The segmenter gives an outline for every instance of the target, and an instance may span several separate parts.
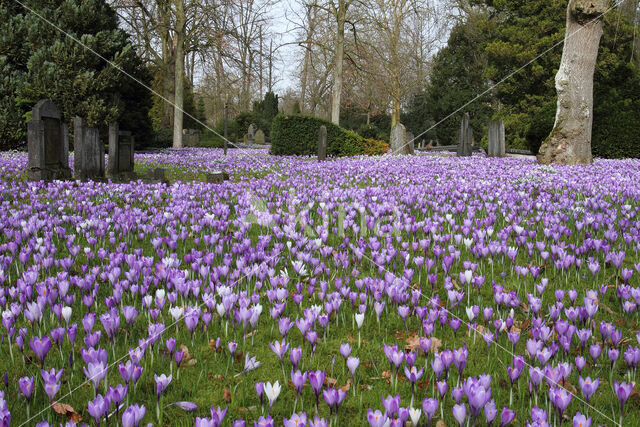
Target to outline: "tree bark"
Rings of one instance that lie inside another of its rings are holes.
[[[331,121],[335,124],[339,126],[340,116],[340,109],[343,78],[344,39],[344,32],[346,16],[346,6],[344,0],[339,0],[339,4],[336,11],[337,29],[335,63],[333,76],[334,78],[332,92]]]
[[[174,113],[173,148],[183,148],[183,116],[184,94],[184,64],[185,60],[184,47],[184,41],[186,20],[184,8],[184,0],[175,0],[176,10],[175,47],[175,90]]]
[[[538,154],[538,162],[545,164],[556,163],[573,165],[578,164],[587,164],[592,162],[591,143],[593,116],[593,77],[598,54],[599,43],[603,32],[602,14],[607,10],[608,0],[570,0],[567,10],[565,38],[561,63],[555,79],[558,99],[555,123],[552,132],[543,143]]]

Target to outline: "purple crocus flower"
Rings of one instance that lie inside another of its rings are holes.
[[[425,415],[427,417],[428,425],[430,426],[433,418],[438,407],[438,400],[434,398],[425,398],[422,403],[422,407]]]
[[[34,352],[40,361],[41,363],[41,367],[44,368],[44,361],[50,349],[51,349],[52,343],[48,336],[38,337],[34,336],[29,342],[30,347]]]
[[[379,410],[373,411],[369,407],[367,414],[367,420],[369,423],[370,427],[382,427],[388,425],[390,419]]]
[[[137,403],[128,407],[123,413],[122,417],[122,421],[123,427],[138,427],[141,421],[144,416],[146,411],[146,407],[144,405],[140,406]]]
[[[98,426],[100,425],[100,421],[103,416],[108,413],[110,406],[109,400],[101,395],[97,395],[93,401],[88,401],[88,410],[89,414],[93,417],[95,421]]]
[[[302,427],[306,426],[307,421],[307,417],[305,413],[301,413],[300,415],[293,413],[291,417],[288,420],[287,418],[283,418],[283,423],[284,427]]]
[[[501,414],[500,427],[504,427],[510,424],[515,418],[515,411],[512,410],[505,406],[502,411]]]
[[[297,369],[299,363],[302,355],[302,351],[301,347],[296,347],[291,349],[289,353],[289,358],[292,364],[293,368],[293,369]]]
[[[619,400],[621,408],[621,413],[627,400],[631,394],[633,390],[633,384],[629,383],[622,382],[620,383],[616,380],[614,380],[614,389],[615,393]]]
[[[579,376],[579,385],[583,394],[588,404],[591,397],[597,389],[599,384],[599,378],[596,378],[593,382],[590,377],[582,378],[582,376]]]
[[[456,420],[459,424],[459,427],[463,425],[466,418],[466,406],[463,402],[462,404],[458,404],[454,405],[452,409],[453,415]]]
[[[289,348],[289,344],[286,343],[285,339],[284,339],[280,342],[269,343],[269,345],[271,349],[279,358],[281,362],[282,362],[284,355],[285,355]]]
[[[171,382],[172,380],[172,375],[167,376],[163,374],[159,376],[155,374],[154,373],[154,377],[156,384],[156,390],[157,398],[159,398],[164,391]]]
[[[578,411],[573,418],[572,422],[573,426],[574,427],[591,427],[592,419],[591,417],[587,418],[586,416],[582,414]]]
[[[29,402],[33,393],[34,389],[34,378],[32,377],[21,377],[18,381],[19,387],[23,395],[27,401],[28,402]]]

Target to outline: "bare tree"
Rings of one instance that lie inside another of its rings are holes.
[[[383,89],[391,98],[392,126],[399,122],[403,101],[423,85],[428,74],[428,62],[435,50],[435,45],[441,38],[446,25],[445,15],[436,2],[428,0],[373,0],[373,5],[365,9],[369,25],[366,37],[374,59],[368,63],[376,65],[380,64],[382,75]]]
[[[570,0],[567,9],[565,38],[561,63],[555,79],[558,99],[555,123],[552,132],[542,145],[537,159],[542,163],[583,164],[592,163],[591,142],[593,115],[593,78],[603,27],[602,17],[609,4],[609,0]]]

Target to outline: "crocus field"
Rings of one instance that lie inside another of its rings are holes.
[[[640,350],[639,316],[640,292],[640,160],[597,160],[593,165],[576,167],[540,166],[528,159],[458,158],[446,155],[362,157],[316,162],[313,158],[273,157],[260,150],[237,150],[224,157],[221,150],[187,149],[181,152],[136,155],[136,170],[165,166],[170,183],[26,182],[26,153],[0,153],[0,302],[2,312],[0,425],[57,425],[76,422],[90,425],[303,426],[474,425],[589,426],[640,425],[640,390],[636,382]],[[203,173],[223,169],[232,177],[221,185],[203,182]]]

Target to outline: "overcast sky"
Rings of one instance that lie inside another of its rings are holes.
[[[274,45],[282,45],[286,43],[293,43],[295,40],[294,25],[290,21],[295,18],[292,11],[299,10],[299,3],[295,0],[280,0],[271,11],[272,15],[272,30],[274,34]],[[274,77],[280,80],[275,84],[276,93],[283,94],[287,88],[295,88],[297,84],[295,74],[297,63],[296,58],[296,54],[299,49],[297,45],[286,45],[279,48],[278,55],[281,61],[278,65],[278,70],[274,70]]]

